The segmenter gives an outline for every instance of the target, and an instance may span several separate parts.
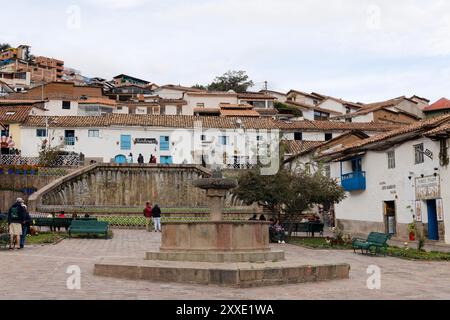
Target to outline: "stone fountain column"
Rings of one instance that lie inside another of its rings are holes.
[[[215,189],[209,189],[206,193],[207,198],[208,206],[210,210],[210,221],[219,222],[219,221],[223,221],[223,212],[224,200],[226,196],[227,192],[227,190]]]

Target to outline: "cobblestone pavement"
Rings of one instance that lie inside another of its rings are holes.
[[[285,249],[287,258],[305,259],[305,264],[318,261],[322,263],[345,262],[351,265],[350,279],[336,281],[244,289],[169,283],[158,283],[97,277],[93,275],[94,263],[105,257],[118,257],[143,258],[146,251],[157,250],[160,242],[160,234],[134,230],[114,230],[114,238],[110,240],[96,239],[68,239],[54,245],[28,247],[21,251],[0,251],[0,299],[189,299],[193,300],[212,299],[247,299],[251,300],[272,299],[450,299],[450,263],[442,262],[416,262],[392,258],[362,256],[351,251],[312,250],[290,245],[274,245],[274,249]],[[66,281],[70,275],[65,272],[70,265],[78,265],[81,269],[81,290],[67,290]],[[366,281],[369,276],[366,271],[369,265],[378,265],[381,269],[381,290],[371,290],[367,288]]]

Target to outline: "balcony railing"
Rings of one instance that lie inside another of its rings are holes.
[[[64,140],[64,144],[68,146],[74,146],[75,144],[75,137],[65,137]]]
[[[366,172],[362,171],[358,171],[360,172],[354,172],[347,174],[342,175],[341,178],[341,184],[345,191],[354,191],[365,190],[366,188]]]

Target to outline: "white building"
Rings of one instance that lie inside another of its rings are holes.
[[[347,198],[335,206],[337,225],[346,233],[367,235],[371,231],[390,233],[396,238],[403,240],[408,239],[408,225],[415,222],[428,240],[440,240],[450,245],[450,187],[450,171],[448,167],[448,141],[450,130],[450,116],[447,115],[402,127],[384,134],[374,136],[330,152],[318,160],[331,161],[330,176],[338,179],[347,192]]]

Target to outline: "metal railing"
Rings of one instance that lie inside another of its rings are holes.
[[[41,163],[39,157],[25,157],[18,155],[6,155],[2,154],[4,155],[0,155],[0,165],[3,166],[27,165],[32,166],[37,166]],[[57,156],[55,160],[51,165],[55,167],[70,167],[77,166],[81,165],[80,155],[76,154],[77,155],[63,155]]]

